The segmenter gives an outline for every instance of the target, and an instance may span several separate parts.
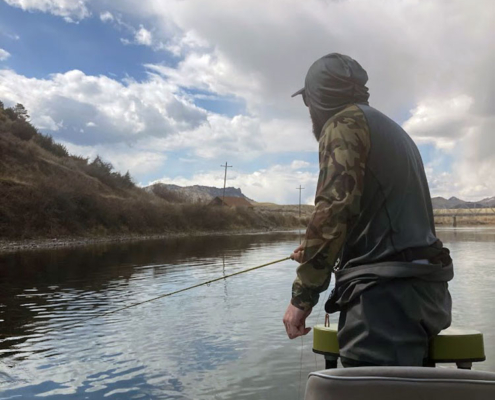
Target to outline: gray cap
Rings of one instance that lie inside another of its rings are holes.
[[[291,95],[291,97],[294,97],[298,95],[302,95],[304,93],[305,89],[306,88],[303,88],[299,90],[298,91]]]
[[[305,99],[305,103],[317,108],[330,111],[336,107],[351,103],[367,103],[369,96],[368,89],[365,85],[368,79],[368,75],[358,62],[348,56],[337,53],[331,53],[315,61],[309,69],[305,81],[305,87],[294,93],[292,97],[302,94]]]

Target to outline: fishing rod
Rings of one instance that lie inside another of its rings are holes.
[[[191,290],[198,287],[210,285],[212,283],[229,278],[235,276],[259,269],[291,259],[291,257],[286,257],[281,259],[243,270],[227,275],[207,281],[181,289],[171,292],[166,293],[143,301],[131,304],[130,305],[113,310],[100,314],[84,319],[73,325],[75,326],[78,324],[82,323],[101,317],[109,315],[131,308],[147,303],[163,298],[167,297],[172,296],[179,293]]]

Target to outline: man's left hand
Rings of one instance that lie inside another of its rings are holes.
[[[294,339],[300,336],[306,335],[310,332],[311,328],[306,328],[305,323],[306,318],[309,316],[312,310],[304,311],[298,308],[291,304],[289,304],[283,319],[287,334],[290,339]]]

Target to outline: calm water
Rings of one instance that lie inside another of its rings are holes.
[[[307,373],[323,368],[323,360],[311,353],[311,336],[293,341],[287,340],[281,320],[289,299],[295,264],[289,261],[154,302],[74,326],[81,319],[217,277],[287,256],[299,242],[298,236],[290,233],[276,234],[175,239],[120,245],[104,245],[77,249],[22,253],[0,256],[0,399],[30,398],[61,399],[301,399]],[[451,286],[454,302],[454,325],[474,327],[484,332],[488,361],[476,365],[476,369],[495,370],[495,315],[493,308],[495,297],[495,229],[440,230],[439,235],[451,250],[455,260],[456,277]],[[324,315],[319,304],[309,319],[310,324],[323,322]]]

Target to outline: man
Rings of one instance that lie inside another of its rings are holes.
[[[448,251],[436,237],[430,194],[420,154],[413,141],[401,127],[383,114],[368,105],[367,73],[357,62],[348,56],[332,53],[316,61],[308,71],[303,88],[292,96],[301,95],[311,117],[314,135],[319,142],[319,156],[320,170],[315,202],[315,209],[305,235],[305,240],[290,257],[300,263],[292,290],[292,299],[283,318],[290,339],[309,333],[304,321],[318,301],[320,293],[327,289],[333,271],[336,278],[335,288],[325,306],[326,312],[340,311],[338,338],[343,366],[390,365],[423,366],[427,356],[429,339],[451,324],[451,300],[447,282],[453,278],[453,266]]]

